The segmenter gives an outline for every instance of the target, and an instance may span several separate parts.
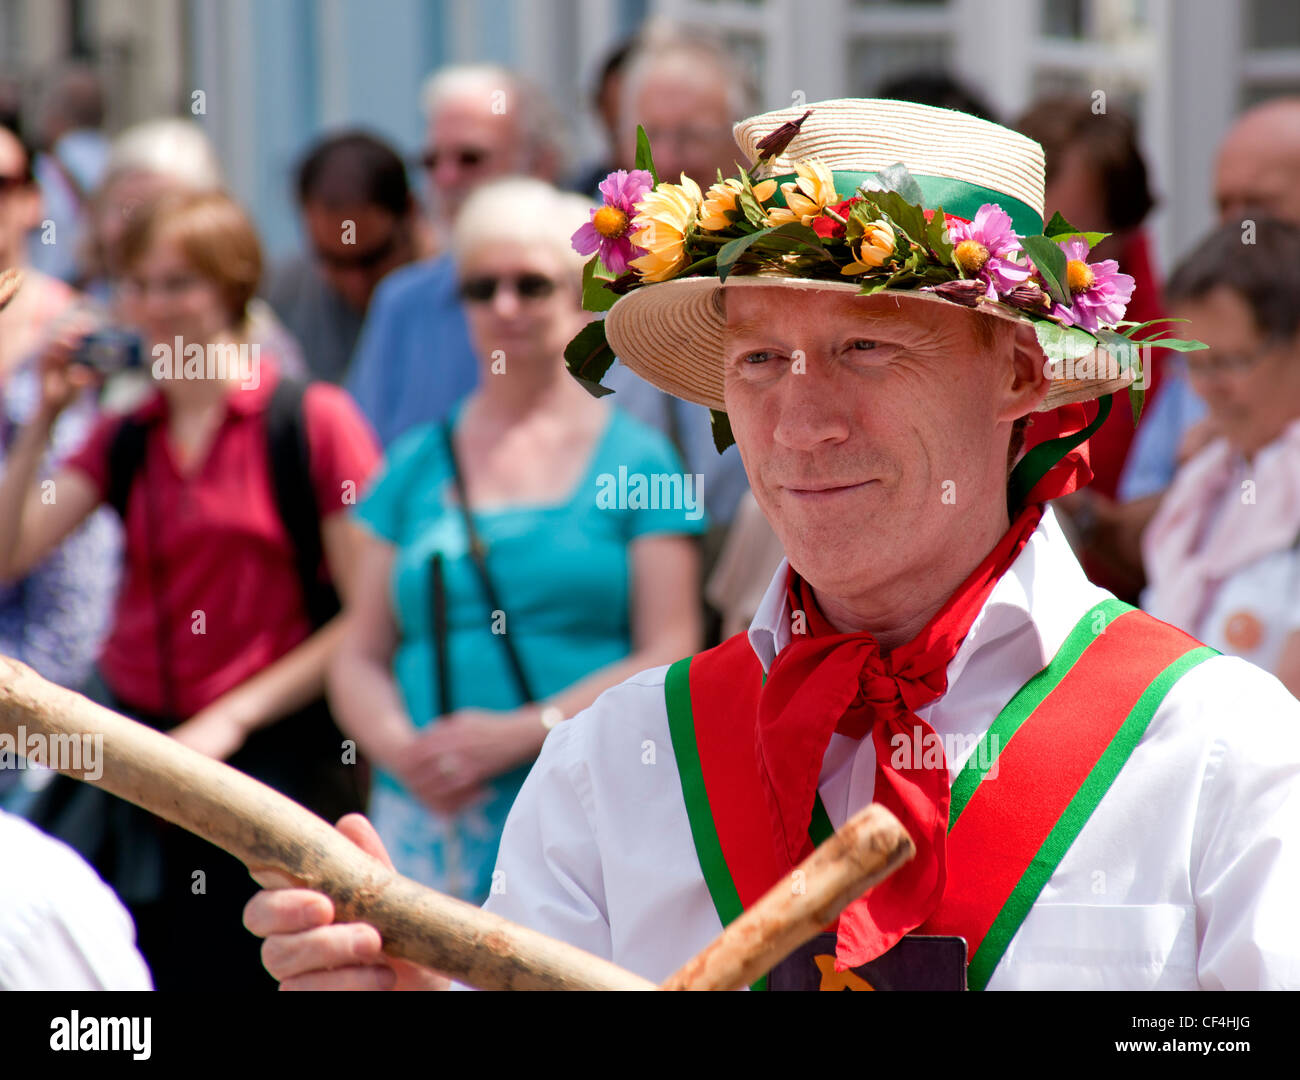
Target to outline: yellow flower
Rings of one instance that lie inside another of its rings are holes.
[[[730,178],[711,186],[704,197],[700,213],[699,225],[707,231],[717,231],[729,227],[733,222],[727,213],[738,211],[738,198],[743,189],[740,179]],[[752,185],[752,192],[761,205],[773,196],[776,190],[776,181],[770,179]]]
[[[665,281],[686,265],[685,239],[688,231],[694,223],[702,201],[702,194],[697,184],[683,173],[680,186],[662,181],[636,204],[637,213],[632,225],[637,231],[630,237],[633,244],[644,249],[646,254],[629,262],[645,282]]]
[[[852,248],[856,261],[842,268],[840,274],[847,275],[860,274],[881,266],[891,257],[894,251],[896,240],[892,227],[883,219],[866,224],[863,235],[855,243]]]
[[[808,227],[826,206],[839,202],[830,169],[817,158],[796,163],[795,168],[798,180],[780,185],[788,205],[784,208],[775,208],[769,212],[767,220],[770,225],[776,226],[797,221]]]

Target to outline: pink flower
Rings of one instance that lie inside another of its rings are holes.
[[[1059,243],[1067,258],[1066,286],[1070,295],[1070,305],[1053,304],[1051,314],[1067,326],[1077,325],[1093,333],[1103,325],[1112,326],[1122,320],[1135,285],[1134,277],[1118,272],[1118,263],[1113,259],[1090,265],[1086,260],[1090,249],[1084,237],[1074,237]]]
[[[974,218],[968,222],[955,218],[948,218],[947,225],[950,240],[954,246],[954,258],[963,275],[979,280],[986,285],[985,297],[990,300],[996,300],[1030,278],[1032,268],[1014,259],[1022,250],[1008,214],[995,204],[984,204],[977,211]]]
[[[592,211],[590,220],[576,231],[572,238],[572,247],[580,254],[588,255],[598,252],[602,263],[616,276],[627,273],[629,260],[646,255],[645,250],[633,244],[630,238],[635,205],[652,189],[653,181],[650,172],[643,170],[618,170],[609,174],[598,186],[605,203]]]

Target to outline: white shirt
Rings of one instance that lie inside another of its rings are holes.
[[[1300,923],[1294,910],[1300,891],[1300,705],[1275,678],[1236,657],[1213,657],[1185,674],[1164,699],[1131,757],[1052,875],[993,973],[989,989],[1300,988]],[[637,674],[552,731],[505,824],[489,910],[602,956],[655,981],[662,980],[710,942],[722,929],[693,846],[668,728],[662,667]],[[1049,662],[1082,615],[1110,594],[1087,582],[1051,510],[993,591],[949,668],[946,695],[918,712],[939,734],[972,746],[1018,689]],[[834,735],[824,757],[819,788],[834,826],[871,801],[875,763],[873,742]],[[790,637],[783,560],[750,627],[749,639],[765,669]],[[949,761],[954,778],[965,759]]]
[[[149,969],[135,947],[135,932],[131,917],[116,896],[74,850],[14,815],[0,811],[0,990],[153,990]]]

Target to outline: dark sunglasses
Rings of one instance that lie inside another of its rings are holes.
[[[337,269],[369,269],[381,263],[391,255],[401,240],[400,230],[394,230],[382,243],[366,251],[351,253],[328,252],[317,250],[314,255],[323,263]]]
[[[462,169],[471,169],[482,165],[488,156],[487,151],[473,148],[462,148],[450,151],[439,150],[434,147],[423,152],[417,159],[418,163],[425,169],[429,171],[436,169],[440,161],[450,155]]]
[[[464,279],[459,286],[459,294],[462,300],[471,303],[486,303],[492,301],[500,284],[511,281],[515,295],[524,300],[538,300],[551,296],[558,284],[552,279],[537,273],[524,273],[512,278],[508,277],[483,276]]]

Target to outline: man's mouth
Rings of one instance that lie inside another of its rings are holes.
[[[848,482],[807,482],[800,484],[786,485],[786,491],[798,498],[822,500],[832,498],[860,490],[875,481]]]

